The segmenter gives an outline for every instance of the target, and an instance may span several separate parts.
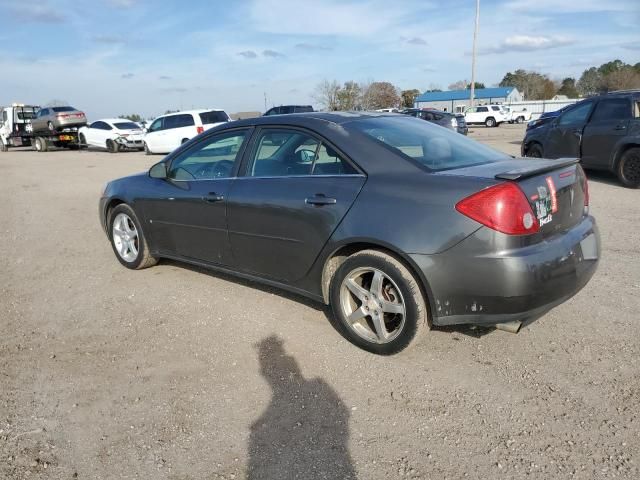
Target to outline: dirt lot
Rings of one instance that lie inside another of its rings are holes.
[[[97,199],[106,180],[145,169],[160,158],[137,153],[65,152],[36,153],[26,150],[0,154],[0,479],[139,478],[143,479],[322,478],[330,479],[449,478],[640,478],[640,334],[640,192],[621,188],[611,176],[591,174],[591,205],[601,227],[603,256],[598,273],[582,292],[518,334],[465,328],[432,330],[411,351],[389,358],[374,357],[345,342],[329,323],[323,307],[271,289],[170,262],[137,273],[124,269],[116,260],[97,220]],[[524,126],[504,126],[492,129],[475,128],[470,135],[509,153],[518,153]]]

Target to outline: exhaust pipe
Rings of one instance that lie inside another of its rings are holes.
[[[514,334],[518,333],[522,325],[522,321],[509,321],[511,322],[500,323],[495,325],[495,329],[506,331]]]

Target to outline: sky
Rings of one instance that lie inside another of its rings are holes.
[[[59,99],[87,112],[90,119],[136,113],[150,118],[171,109],[222,108],[228,112],[263,111],[276,104],[316,104],[312,93],[321,80],[389,81],[401,89],[438,87],[444,89],[455,80],[470,79],[475,0],[469,0],[105,0],[0,0],[0,15],[3,27],[0,31],[0,105],[18,102],[43,105]],[[617,58],[632,64],[640,61],[640,0],[481,0],[476,79],[490,86],[498,83],[506,72],[521,68],[538,71],[559,79],[568,76],[579,77],[584,69]]]

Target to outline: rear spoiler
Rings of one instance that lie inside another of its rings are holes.
[[[573,165],[579,163],[579,158],[561,158],[556,160],[548,160],[546,164],[538,167],[530,168],[524,168],[507,171],[502,173],[496,174],[494,178],[505,180],[517,180],[533,176]]]

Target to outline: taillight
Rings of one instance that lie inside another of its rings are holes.
[[[200,134],[204,132],[204,127],[202,126],[197,126],[197,133]]]
[[[524,235],[539,232],[539,224],[526,197],[520,188],[515,183],[507,182],[487,188],[468,197],[457,203],[455,207],[457,211],[474,220],[494,230],[511,235]]]

